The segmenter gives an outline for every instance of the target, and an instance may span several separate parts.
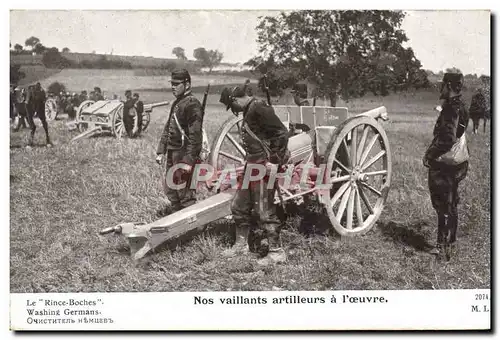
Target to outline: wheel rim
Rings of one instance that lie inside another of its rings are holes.
[[[82,120],[82,114],[83,110],[90,106],[94,104],[94,102],[92,101],[83,101],[85,102],[81,103],[78,109],[76,117],[77,121],[78,128],[80,132],[85,132],[88,128],[88,123],[84,120]]]
[[[353,235],[365,233],[371,229],[381,214],[388,196],[392,171],[390,150],[388,139],[383,129],[377,121],[369,117],[353,117],[337,128],[327,154],[328,159],[325,173],[331,175],[333,187],[325,201],[327,213],[334,228],[342,235]]]
[[[52,99],[50,99],[46,101],[45,106],[45,113],[47,120],[51,121],[55,119],[57,115],[57,106],[54,100]]]
[[[241,127],[243,119],[242,115],[237,117],[232,117],[223,124],[217,133],[211,148],[209,160],[210,160],[210,165],[214,168],[214,172],[226,169],[235,169],[243,167],[245,163],[245,156],[246,154],[243,147],[243,142],[241,138]]]
[[[123,136],[125,127],[124,128],[123,115],[123,105],[121,105],[121,106],[117,108],[113,116],[113,123],[112,121],[113,127],[113,131],[114,135],[118,138],[120,138]]]

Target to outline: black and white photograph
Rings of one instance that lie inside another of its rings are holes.
[[[206,10],[75,10],[10,9],[9,13],[10,99],[10,177],[9,290],[23,305],[11,309],[11,329],[127,329],[162,329],[162,325],[121,320],[117,305],[105,312],[106,302],[91,294],[126,293],[156,293],[160,300],[178,292],[197,313],[240,313],[237,306],[256,313],[267,308],[294,308],[293,314],[327,311],[365,315],[381,314],[357,327],[332,325],[330,329],[392,329],[385,323],[377,324],[386,309],[397,316],[396,298],[390,294],[414,292],[413,300],[460,291],[468,296],[462,313],[457,298],[455,312],[475,316],[471,324],[443,318],[443,329],[490,329],[492,153],[491,65],[492,13],[488,10],[364,10],[360,9]],[[272,330],[273,323],[226,322],[219,330]],[[393,329],[440,329],[406,319],[399,327],[395,318]],[[289,329],[329,329],[328,325],[303,322]],[[211,329],[202,322],[191,329]],[[429,317],[440,313],[431,305]]]

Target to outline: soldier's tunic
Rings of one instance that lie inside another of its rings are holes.
[[[279,234],[281,222],[277,216],[274,201],[275,189],[267,189],[267,179],[251,182],[248,189],[239,189],[234,197],[231,208],[234,220],[241,227],[249,229],[248,244],[251,251],[258,252],[261,244],[266,243],[268,248],[279,248]],[[244,122],[241,130],[244,147],[246,154],[246,162],[264,164],[268,161],[280,165],[287,162],[287,156],[288,132],[286,128],[276,115],[273,108],[263,101],[252,99],[243,111]],[[259,139],[253,138],[252,133]],[[267,146],[262,146],[262,141]],[[253,216],[258,216],[257,221]]]
[[[443,108],[436,122],[434,130],[434,139],[426,152],[425,157],[429,163],[428,183],[431,197],[432,204],[439,216],[438,231],[438,238],[437,242],[440,244],[455,242],[458,223],[458,213],[457,206],[459,202],[458,186],[461,181],[466,177],[469,165],[468,161],[456,166],[446,165],[436,161],[437,158],[449,151],[458,138],[460,138],[467,128],[469,119],[469,115],[465,105],[460,95],[450,99],[443,104]]]
[[[137,112],[138,126],[138,133],[140,134],[142,131],[142,121],[144,110],[144,105],[142,101],[138,100],[135,104],[136,114]]]
[[[157,148],[157,155],[166,154],[166,171],[176,164],[180,162],[193,166],[197,161],[202,148],[202,131],[203,117],[202,106],[198,99],[193,96],[189,90],[183,96],[176,99],[172,105],[169,118],[166,124]],[[190,189],[190,184],[191,173],[182,179],[187,181],[185,188],[180,190],[175,190],[167,185],[164,185],[166,195],[172,204],[173,211],[176,211],[196,203],[195,190]],[[185,134],[184,138],[181,131],[178,127],[174,116],[176,116],[180,126]]]
[[[123,121],[125,129],[129,137],[131,138],[135,137],[132,132],[133,131],[134,123],[134,118],[136,114],[136,112],[134,104],[134,100],[132,98],[128,98],[124,104],[123,115]]]

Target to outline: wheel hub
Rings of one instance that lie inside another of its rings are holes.
[[[350,182],[362,181],[366,181],[367,179],[367,178],[366,174],[364,174],[359,166],[356,166],[351,172],[350,176],[351,176],[350,180],[352,181]]]

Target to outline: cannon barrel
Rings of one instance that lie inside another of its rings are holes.
[[[151,112],[154,108],[158,107],[165,106],[169,105],[171,103],[168,101],[162,101],[164,102],[160,102],[149,104],[145,104],[144,107],[144,111],[147,112]]]

